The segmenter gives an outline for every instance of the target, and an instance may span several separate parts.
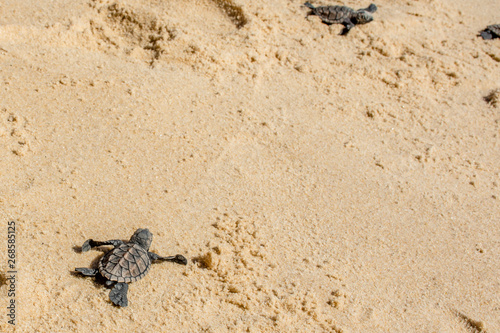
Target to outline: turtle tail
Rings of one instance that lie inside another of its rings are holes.
[[[304,5],[305,6],[311,9],[312,10],[316,9],[315,8],[313,5],[308,2],[305,2]]]

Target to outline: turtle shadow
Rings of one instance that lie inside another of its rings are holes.
[[[99,255],[91,261],[90,265],[86,266],[86,267],[94,269],[97,269],[98,267],[99,262],[104,255],[107,251],[103,251],[103,253]]]
[[[97,247],[92,248],[92,250],[95,250],[100,252],[105,253],[109,251],[111,251],[110,250],[109,246],[103,246],[105,245]],[[83,253],[82,248],[82,246],[73,246],[72,248],[75,253]]]

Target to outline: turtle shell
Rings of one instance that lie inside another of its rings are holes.
[[[139,245],[132,243],[124,243],[105,254],[100,261],[98,268],[101,275],[110,281],[125,282],[125,283],[134,282],[145,276],[151,267],[151,261],[147,251]]]

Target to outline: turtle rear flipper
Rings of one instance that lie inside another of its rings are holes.
[[[312,10],[316,9],[316,7],[315,7],[311,4],[309,2],[305,2],[304,5],[305,6],[311,9]]]
[[[116,305],[119,306],[124,307],[128,306],[127,291],[128,293],[128,284],[126,283],[116,283],[113,288],[110,292],[109,296],[111,301]]]

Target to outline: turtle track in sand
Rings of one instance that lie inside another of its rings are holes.
[[[148,61],[153,64],[165,53],[180,47],[186,49],[201,36],[210,36],[214,38],[234,32],[247,24],[247,19],[242,9],[231,0],[198,0],[182,1],[178,0],[166,2],[157,0],[151,2],[146,6],[137,0],[128,1],[92,0],[90,5],[98,13],[91,19],[90,24],[93,35],[97,37],[98,43],[105,52],[122,53]]]

